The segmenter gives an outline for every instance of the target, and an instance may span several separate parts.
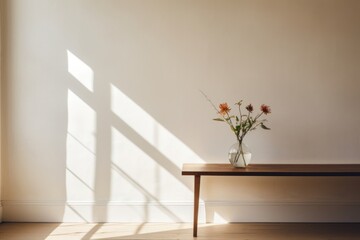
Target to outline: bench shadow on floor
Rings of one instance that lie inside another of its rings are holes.
[[[304,224],[290,223],[266,224],[248,224],[233,224],[211,225],[211,224],[199,226],[197,239],[219,239],[260,240],[283,240],[296,239],[303,240],[313,239],[350,240],[360,240],[360,224],[330,224],[308,223]],[[187,239],[194,239],[192,236],[192,228],[182,229],[151,233],[135,234],[131,236],[108,238],[106,239]]]

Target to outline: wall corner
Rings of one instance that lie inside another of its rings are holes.
[[[2,34],[3,28],[3,12],[4,14],[3,7],[4,1],[0,1],[0,224],[2,221],[2,190],[3,186],[2,175],[2,74],[3,76],[2,69],[2,58],[3,54],[2,49],[2,42],[3,32]]]

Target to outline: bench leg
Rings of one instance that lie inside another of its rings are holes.
[[[197,237],[198,219],[199,204],[200,188],[200,175],[195,175],[194,178],[194,212],[193,229],[193,237]]]

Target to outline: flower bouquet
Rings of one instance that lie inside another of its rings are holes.
[[[218,108],[214,105],[210,99],[202,92],[205,97],[211,104],[214,108],[219,116],[218,118],[214,118],[213,120],[223,122],[227,124],[236,137],[237,141],[229,150],[229,161],[236,167],[244,167],[248,165],[250,161],[251,157],[251,153],[247,146],[243,143],[245,137],[249,132],[254,130],[259,127],[266,130],[271,130],[264,124],[267,120],[264,118],[262,118],[264,114],[267,115],[271,113],[271,109],[268,105],[262,104],[260,107],[260,112],[254,115],[254,108],[252,104],[249,104],[244,107],[246,111],[242,110],[243,104],[243,100],[238,101],[235,105],[238,110],[238,114],[232,114],[231,109],[227,103],[221,103]]]

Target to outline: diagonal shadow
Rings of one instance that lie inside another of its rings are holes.
[[[76,137],[74,135],[68,131],[67,130],[67,135],[68,135],[80,145],[90,153],[95,156],[95,152],[94,154],[93,150],[89,149],[89,147],[88,147],[84,144]]]
[[[67,167],[66,166],[66,170],[70,173],[79,181],[87,188],[92,191],[93,191],[95,190],[91,187],[82,179],[80,177]]]
[[[99,230],[101,229],[101,227],[105,224],[103,223],[99,223],[97,224],[93,227],[92,228],[92,229],[85,234],[80,240],[87,240],[91,239],[94,234]]]
[[[172,212],[170,210],[160,203],[159,199],[153,195],[148,191],[144,188],[137,182],[125,172],[115,164],[113,163],[112,162],[111,166],[113,169],[123,177],[131,184],[137,189],[145,196],[157,202],[158,203],[161,210],[172,219],[177,222],[181,222],[183,221]]]
[[[138,147],[140,148],[149,156],[156,162],[170,173],[174,177],[181,183],[189,189],[192,190],[193,186],[193,180],[188,178],[183,178],[180,173],[182,171],[178,167],[165,156],[156,148],[150,144],[140,135],[135,131],[126,123],[113,113],[111,119],[114,127],[125,136]]]
[[[78,214],[78,217],[82,219],[84,222],[88,223],[89,221],[84,218],[81,213],[80,213],[75,209],[68,203],[67,202],[65,203],[67,207],[69,207],[77,216]]]

